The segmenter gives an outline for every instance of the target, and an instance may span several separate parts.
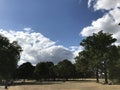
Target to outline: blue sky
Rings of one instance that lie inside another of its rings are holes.
[[[93,34],[93,33],[97,33],[98,31],[103,30],[104,32],[108,32],[113,34],[113,37],[117,39],[117,41],[114,45],[120,45],[120,26],[118,26],[118,23],[120,23],[120,0],[0,0],[0,34],[1,34],[9,38],[10,41],[18,41],[18,45],[19,43],[23,50],[21,54],[21,58],[18,64],[21,64],[25,62],[30,62],[35,65],[39,62],[44,61],[51,61],[55,63],[57,63],[62,60],[67,59],[74,63],[75,62],[74,58],[79,54],[77,53],[83,50],[83,49],[79,44],[82,40],[84,38]]]
[[[26,27],[28,27],[32,28],[35,32],[39,32],[54,41],[57,41],[57,44],[63,45],[63,46],[67,47],[79,45],[79,44],[83,38],[79,34],[84,27],[90,25],[90,22],[91,24],[92,20],[95,20],[103,15],[104,14],[100,12],[102,11],[94,12],[93,13],[93,9],[88,8],[87,4],[88,2],[88,0],[80,0],[82,1],[76,0],[9,0],[0,0],[0,13],[1,11],[0,18],[0,28],[7,29],[7,30],[11,29],[16,30],[20,30]]]

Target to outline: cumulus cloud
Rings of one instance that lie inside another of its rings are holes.
[[[102,31],[112,33],[114,38],[117,38],[117,42],[114,44],[119,45],[120,45],[120,36],[119,38],[120,32],[120,26],[118,25],[120,22],[120,0],[89,0],[88,3],[89,8],[90,6],[94,8],[94,10],[108,10],[108,12],[107,12],[101,17],[94,21],[92,21],[91,25],[83,28],[83,30],[79,33],[83,36],[88,36],[94,34],[92,33],[96,33],[100,31],[100,30],[104,30]]]
[[[88,0],[88,7],[90,8],[95,2],[95,0]]]
[[[105,10],[109,10],[113,9],[117,7],[120,7],[120,0],[88,0],[88,7],[92,6],[94,9],[95,10],[101,10],[101,9]]]
[[[83,50],[83,47],[81,46],[70,46],[69,49],[73,54],[75,59],[75,57],[79,55],[77,54]],[[72,63],[75,63],[75,60],[73,58]]]
[[[25,62],[31,62],[33,64],[37,64],[38,62],[45,61],[51,61],[55,63],[58,63],[60,60],[67,59],[71,60],[73,63],[74,59],[74,56],[75,58],[74,52],[73,52],[69,49],[61,45],[56,45],[56,42],[52,41],[51,40],[40,33],[35,32],[31,31],[33,29],[29,28],[25,28],[21,31],[10,30],[6,30],[0,29],[0,34],[4,35],[4,36],[8,37],[11,42],[14,41],[18,41],[18,44],[20,44],[23,50],[22,54],[21,55],[21,61],[20,59],[19,64],[21,64]]]
[[[80,33],[84,36],[88,36],[94,34],[92,33],[97,33],[98,31],[103,30],[106,32],[115,33],[119,32],[120,25],[119,27],[117,22],[116,24],[115,22],[112,18],[111,15],[107,14],[105,15],[101,18],[97,19],[97,20],[92,22],[91,26],[90,26],[83,28],[82,32]]]
[[[73,52],[74,56],[77,56],[79,52],[80,52],[84,49],[83,48],[82,46],[72,46],[68,48],[70,49],[69,50]]]

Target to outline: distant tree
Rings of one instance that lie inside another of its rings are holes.
[[[48,61],[46,62],[45,62],[48,68],[55,65],[53,64],[55,63]]]
[[[53,65],[55,66],[51,67],[50,72],[52,72],[53,76],[52,74],[53,80],[56,80],[56,78],[59,79],[60,77],[60,73],[58,65]]]
[[[35,68],[35,71],[34,71],[39,80],[46,79],[47,79],[49,74],[49,70],[48,65],[50,65],[45,63],[47,62],[41,62],[37,64]]]
[[[17,76],[14,76],[18,79],[24,79],[24,81],[25,83],[25,79],[33,79],[34,75],[34,66],[29,62],[25,62],[27,63],[24,63],[18,67],[17,71],[16,69],[16,74],[15,75]]]
[[[51,79],[55,80],[55,76],[54,67],[54,63],[52,62],[45,62],[47,66],[48,70],[47,79]]]
[[[104,65],[104,71],[103,71],[105,79],[105,83],[108,83],[108,61],[109,63],[111,59],[107,59],[103,56],[105,56],[105,54],[107,54],[109,50],[112,45],[116,40],[116,39],[112,37],[112,34],[107,33],[103,33],[103,31],[98,32],[96,35],[94,32],[92,36],[89,36],[80,43],[80,45],[82,45],[85,49],[87,51],[91,52],[90,54],[94,53],[92,54],[94,54],[92,58],[93,58],[93,60],[95,63],[96,68],[96,72],[98,72],[100,64],[101,66],[101,63],[103,67]],[[98,80],[98,77],[97,78]]]
[[[69,60],[65,59],[66,60],[61,61],[57,64],[57,68],[59,77],[67,80],[70,78],[73,78],[75,74],[75,67]]]

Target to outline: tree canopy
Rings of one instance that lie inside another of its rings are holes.
[[[12,74],[15,70],[17,66],[17,63],[20,59],[20,53],[22,50],[21,46],[19,45],[18,44],[16,41],[13,41],[11,44],[9,40],[7,40],[9,39],[1,35],[0,36],[0,76],[5,79],[8,78],[10,78]]]
[[[15,73],[14,74],[14,78],[19,79],[24,79],[25,82],[25,79],[33,79],[34,77],[34,66],[29,62],[25,62],[27,63],[24,63],[17,68]]]
[[[96,76],[97,82],[99,82],[98,77],[99,72],[101,68],[104,68],[103,71],[105,79],[105,83],[108,83],[108,66],[110,61],[111,63],[111,60],[109,56],[110,56],[110,53],[109,53],[112,47],[113,47],[113,43],[117,40],[116,39],[112,37],[112,34],[106,33],[105,33],[102,31],[98,32],[96,35],[94,32],[92,36],[88,36],[87,38],[83,39],[83,41],[79,44],[81,45],[85,48],[84,51],[85,52],[88,54],[87,58],[84,59],[90,58],[89,59],[89,61],[92,65],[96,71]],[[85,54],[84,56],[86,57]]]
[[[75,73],[75,67],[74,66],[69,60],[65,59],[66,60],[61,61],[57,64],[59,75],[59,77],[64,78],[67,80],[69,78],[70,78],[74,77]]]

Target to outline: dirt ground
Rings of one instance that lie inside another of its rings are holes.
[[[56,82],[52,83],[54,82],[45,83],[30,85],[32,84],[26,85],[20,85],[12,86],[8,87],[8,90],[120,90],[120,85],[106,85],[98,84],[94,82],[86,81],[88,82],[84,81],[80,82],[82,81],[68,81],[66,82]],[[1,88],[0,88],[0,90],[5,90]]]

